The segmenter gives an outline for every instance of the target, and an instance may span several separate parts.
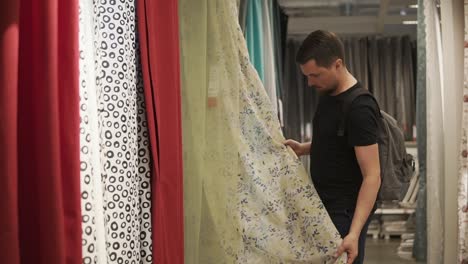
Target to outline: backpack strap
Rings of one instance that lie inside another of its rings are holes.
[[[360,96],[365,95],[370,96],[375,101],[379,115],[381,117],[380,108],[378,104],[378,103],[374,97],[369,91],[364,88],[358,88],[351,91],[341,98],[341,113],[342,113],[337,133],[338,136],[344,136],[345,132],[346,125],[347,115],[354,100]]]

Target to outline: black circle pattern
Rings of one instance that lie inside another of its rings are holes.
[[[151,222],[151,199],[149,139],[144,98],[144,93],[136,30],[135,0],[100,0],[88,1],[80,0],[80,124],[81,170],[82,227],[83,263],[103,264],[108,263],[152,263]]]

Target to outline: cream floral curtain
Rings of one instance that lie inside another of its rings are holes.
[[[249,61],[245,40],[239,25],[236,2],[228,0],[180,0],[180,10],[183,123],[185,228],[185,258],[187,263],[334,263],[333,254],[342,241],[322,204],[304,168],[294,153],[283,145],[284,139],[277,116],[257,73]],[[337,263],[345,263],[344,255]]]

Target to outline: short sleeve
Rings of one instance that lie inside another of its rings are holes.
[[[377,143],[378,133],[378,108],[375,102],[371,97],[367,96],[359,96],[353,103],[347,117],[347,126],[348,144],[351,146],[365,146],[372,145]]]

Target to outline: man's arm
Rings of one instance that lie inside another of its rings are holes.
[[[380,171],[380,164],[379,159],[378,144],[375,144],[367,146],[356,146],[355,151],[358,163],[360,167],[363,176],[363,180],[358,197],[357,202],[349,234],[344,239],[342,244],[338,251],[338,256],[342,254],[345,250],[348,254],[348,263],[351,263],[357,257],[358,251],[358,242],[360,234],[374,206],[377,197],[381,182]]]
[[[369,146],[359,146],[355,147],[356,157],[363,176],[363,180],[358,197],[357,204],[350,231],[350,234],[359,235],[369,216],[374,206],[381,183],[379,154],[377,143]]]
[[[301,143],[298,142],[294,140],[289,139],[284,142],[284,145],[291,147],[292,149],[296,154],[299,158],[301,156],[310,154],[311,144],[311,142]]]

